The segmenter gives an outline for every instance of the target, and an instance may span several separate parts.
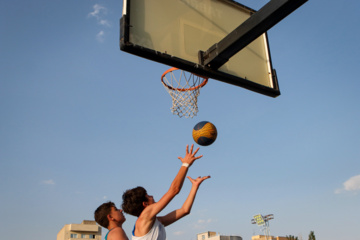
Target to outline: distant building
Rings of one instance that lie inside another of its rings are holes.
[[[67,240],[86,239],[90,239],[101,240],[101,227],[97,225],[95,221],[87,220],[83,220],[81,224],[68,224],[63,227],[59,232],[57,235],[57,240]]]
[[[225,236],[218,234],[215,233],[217,232],[212,232],[208,231],[203,233],[197,234],[197,240],[241,240],[243,239],[239,236]]]
[[[287,238],[286,237],[282,237],[278,236],[277,237],[271,236],[267,236],[267,239],[265,235],[255,235],[257,236],[252,236],[252,240],[287,240]]]

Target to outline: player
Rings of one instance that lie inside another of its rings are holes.
[[[94,217],[96,222],[103,227],[108,229],[110,231],[105,235],[105,240],[129,240],[122,227],[122,225],[126,220],[121,209],[117,209],[114,203],[109,201],[110,202],[104,203],[97,208],[94,213]]]
[[[193,145],[192,145],[189,153],[189,146],[187,145],[186,150],[186,154],[184,158],[179,157],[183,164],[172,183],[169,189],[161,199],[157,203],[152,196],[148,195],[146,191],[143,187],[138,187],[127,191],[122,195],[123,201],[122,207],[125,212],[139,218],[136,221],[132,235],[132,240],[165,240],[166,236],[165,227],[171,224],[190,213],[196,194],[200,185],[205,180],[211,176],[199,177],[195,179],[188,177],[192,184],[192,187],[189,194],[182,207],[162,217],[157,217],[157,214],[162,211],[181,190],[188,168],[192,165],[194,161],[202,157],[202,155],[197,157],[195,156],[199,149],[198,147],[193,153]]]

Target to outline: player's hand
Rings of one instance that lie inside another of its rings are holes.
[[[189,152],[189,145],[186,146],[186,154],[184,158],[180,157],[178,157],[182,162],[183,163],[189,163],[187,164],[192,165],[193,162],[198,159],[202,157],[204,155],[201,155],[197,157],[195,156],[196,154],[199,150],[199,148],[198,148],[193,152],[194,143],[193,145],[192,143],[190,150]]]
[[[203,177],[199,176],[198,178],[194,179],[188,176],[187,178],[190,180],[193,185],[198,187],[203,181],[209,178],[212,178],[209,176],[205,176]]]

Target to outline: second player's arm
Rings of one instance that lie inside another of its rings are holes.
[[[165,226],[167,226],[182,218],[190,213],[198,190],[201,183],[206,179],[210,178],[210,176],[206,176],[204,177],[198,177],[197,179],[193,179],[190,177],[188,177],[191,182],[192,182],[192,186],[189,194],[187,198],[181,208],[174,211],[162,217],[158,217],[159,221]]]

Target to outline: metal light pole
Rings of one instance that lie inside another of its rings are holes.
[[[260,214],[256,215],[255,215],[253,219],[251,221],[252,224],[257,224],[258,226],[262,226],[262,230],[265,234],[265,240],[270,240],[270,235],[269,220],[275,219],[274,218],[273,214],[269,214],[265,216],[263,216]]]

